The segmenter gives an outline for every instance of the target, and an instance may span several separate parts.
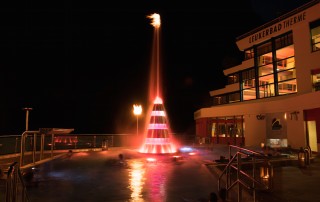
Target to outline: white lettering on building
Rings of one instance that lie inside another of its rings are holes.
[[[284,29],[288,29],[295,24],[300,22],[306,19],[306,12],[303,12],[285,20],[277,24],[271,26],[259,32],[254,34],[249,37],[249,43],[252,43],[274,33],[278,32]]]

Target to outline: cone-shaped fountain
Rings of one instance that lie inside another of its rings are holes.
[[[149,98],[153,101],[150,112],[148,121],[146,124],[145,139],[143,144],[139,151],[142,153],[162,154],[171,153],[177,152],[170,136],[171,132],[170,133],[169,121],[165,111],[165,109],[163,101],[160,97],[160,68],[159,53],[160,45],[159,40],[160,19],[160,15],[155,13],[146,17],[154,20],[150,23],[154,26],[154,40],[152,58],[153,63],[151,66],[150,81],[150,85]]]
[[[144,144],[140,150],[141,153],[164,154],[167,153],[173,153],[177,152],[171,140],[170,135],[170,129],[163,104],[162,99],[158,97],[154,100],[149,122],[147,129],[146,136]]]

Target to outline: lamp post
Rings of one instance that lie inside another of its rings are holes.
[[[29,111],[34,110],[31,108],[26,107],[22,109],[26,111],[26,123],[25,130],[28,131],[29,129],[28,130],[29,120]]]
[[[138,118],[140,114],[141,116],[142,110],[142,106],[140,105],[133,105],[133,112],[135,116],[136,114],[137,120],[137,134],[136,134],[138,137]]]

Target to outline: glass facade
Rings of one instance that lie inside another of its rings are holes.
[[[219,105],[242,101],[271,97],[289,94],[297,92],[297,86],[293,37],[292,32],[288,32],[275,38],[273,38],[263,43],[245,51],[245,55],[247,59],[253,57],[255,66],[239,72],[228,75],[228,84],[239,83],[239,91],[213,97],[213,105]]]

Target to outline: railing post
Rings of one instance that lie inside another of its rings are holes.
[[[24,132],[21,137],[21,144],[20,159],[20,166],[23,166],[24,164],[24,160],[25,146],[25,138],[27,137],[27,133],[25,132]]]
[[[19,152],[18,151],[17,147],[18,149],[18,138],[14,139],[16,140],[15,143],[15,153]]]
[[[13,201],[17,201],[18,199],[18,177],[17,173],[18,175],[17,171],[18,172],[16,164],[14,165],[13,174]]]
[[[40,159],[41,161],[44,157],[44,148],[45,138],[45,134],[41,133],[41,139],[40,154]]]
[[[33,156],[32,160],[33,158],[33,164],[35,164],[36,160],[36,145],[37,147],[36,143],[37,135],[35,132],[33,135],[33,151],[32,152]]]
[[[253,175],[253,179],[255,179],[255,173],[256,165],[255,158],[256,160],[254,153],[252,156],[252,160],[253,166],[252,164],[253,170],[252,168]],[[256,201],[256,197],[255,184],[255,180],[252,181],[253,193],[253,201]]]
[[[311,153],[311,149],[309,146],[304,149],[304,150],[306,154],[306,160],[305,158],[306,165],[310,165],[311,160],[310,162]]]
[[[228,189],[231,184],[230,169],[230,167],[228,167],[226,171],[227,183],[227,187]],[[231,153],[231,148],[232,148],[229,144],[229,159],[228,163],[230,163],[232,158]]]
[[[240,178],[241,164],[241,155],[239,152],[237,155],[237,180],[241,179]],[[240,202],[242,198],[242,189],[241,184],[238,180],[238,185],[237,183],[238,189],[238,202]]]

